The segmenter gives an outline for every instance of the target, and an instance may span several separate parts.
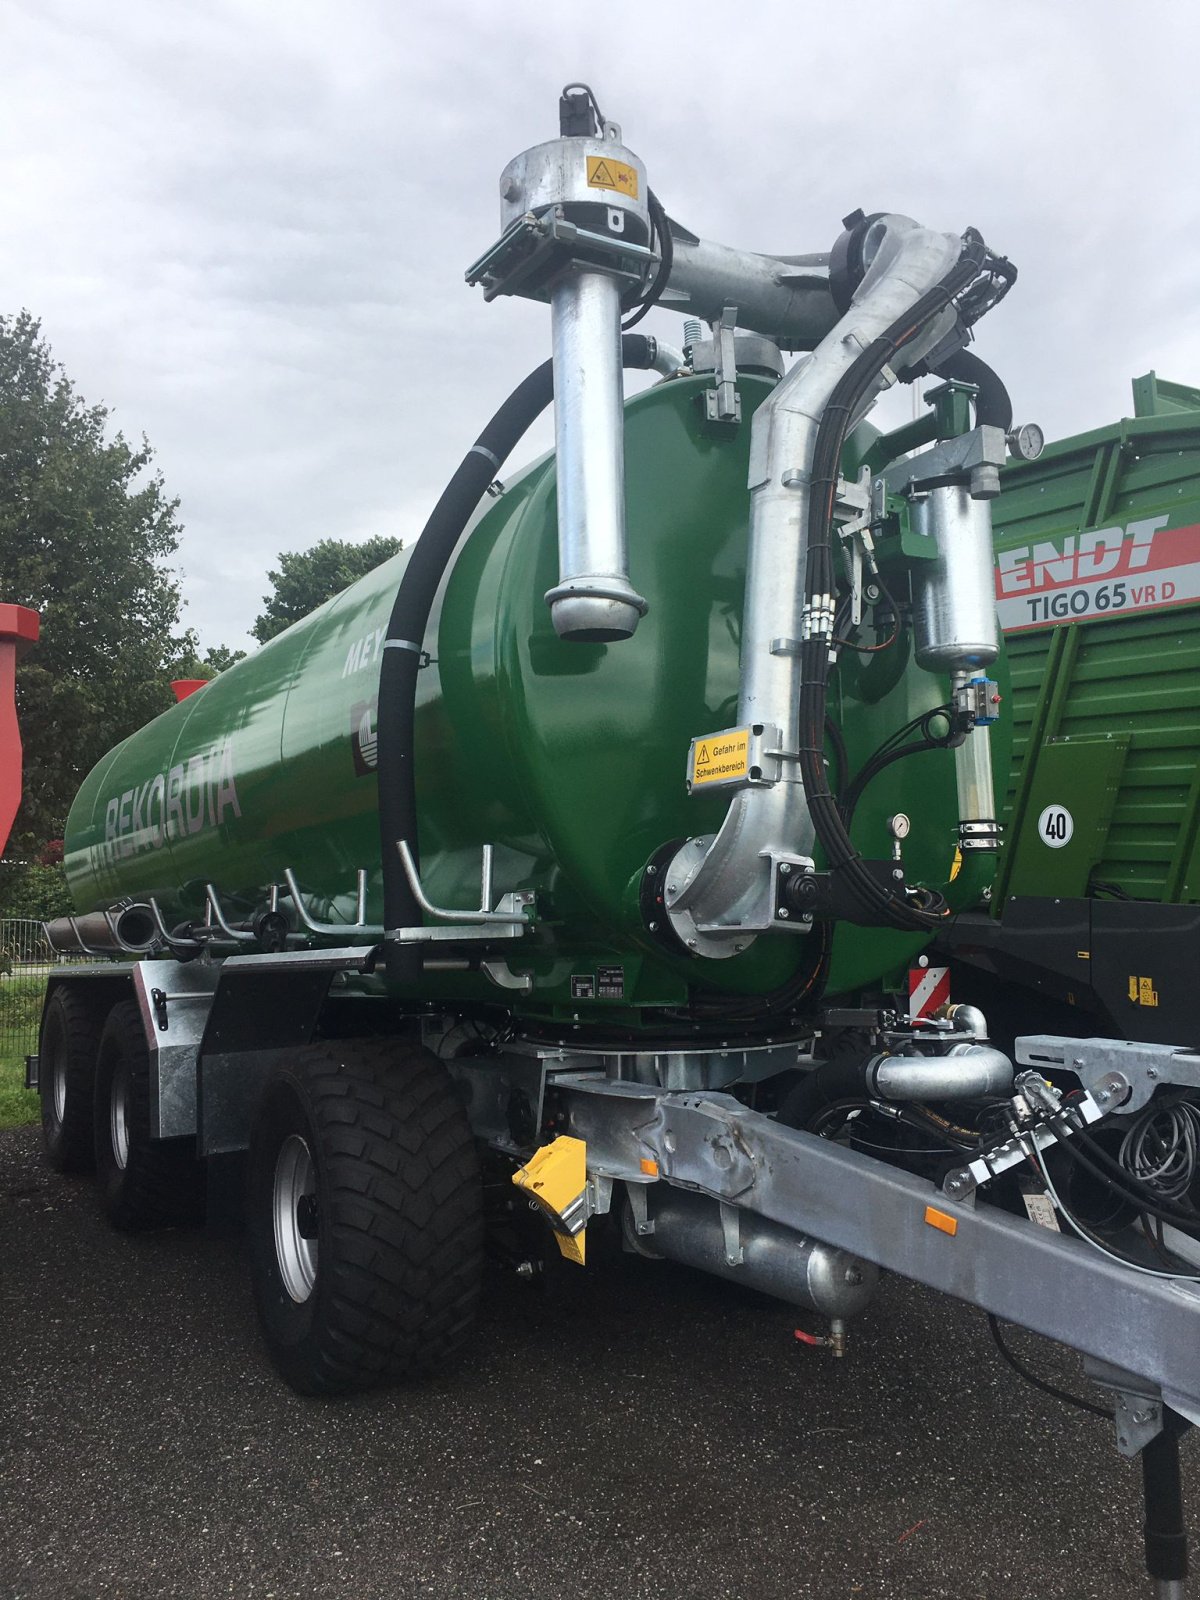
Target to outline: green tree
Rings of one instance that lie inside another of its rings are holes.
[[[182,678],[211,679],[246,657],[246,652],[221,645],[207,648],[202,656],[195,653],[194,649],[178,661],[176,675]]]
[[[203,670],[195,676],[202,676],[209,672],[214,676],[245,658],[246,652],[232,649],[226,646],[214,646],[207,649],[200,663]]]
[[[265,643],[402,549],[401,540],[386,536],[377,536],[358,544],[331,539],[321,541],[306,551],[280,553],[278,571],[268,571],[267,577],[274,587],[274,593],[264,597],[264,610],[255,621],[250,632],[260,643]]]
[[[26,311],[0,318],[0,599],[33,607],[41,614],[41,639],[18,669],[17,693],[24,748],[24,799],[9,847],[10,856],[27,856],[50,838],[62,835],[67,810],[82,778],[107,749],[174,702],[169,681],[195,649],[194,636],[180,629],[180,591],[167,565],[179,544],[178,502],[167,495],[147,441],[133,447],[119,432],[109,437],[107,407],[85,405],[41,336],[39,322]]]

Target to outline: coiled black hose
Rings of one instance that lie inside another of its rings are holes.
[[[421,914],[399,858],[398,841],[406,840],[419,863],[414,751],[416,689],[425,632],[437,590],[472,514],[512,450],[553,398],[553,362],[547,361],[532,371],[502,404],[469,449],[433,509],[415,545],[397,591],[387,630],[380,673],[378,711],[378,759],[379,813],[385,932],[421,924]],[[415,982],[420,973],[420,950],[385,939],[385,963],[388,976],[398,982]],[[642,334],[622,337],[623,366],[641,369],[652,367],[655,343]]]

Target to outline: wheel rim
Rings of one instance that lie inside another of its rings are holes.
[[[273,1214],[276,1257],[281,1278],[290,1297],[297,1303],[304,1303],[312,1294],[316,1279],[318,1248],[315,1227],[317,1192],[315,1168],[307,1142],[299,1134],[291,1134],[283,1142],[276,1161],[273,1197]]]
[[[54,1115],[56,1123],[61,1125],[64,1119],[67,1099],[67,1065],[65,1045],[61,1045],[54,1053],[51,1066],[52,1076],[52,1095]]]
[[[123,1171],[127,1166],[129,1157],[129,1079],[128,1070],[119,1064],[113,1075],[110,1099],[110,1135],[113,1154],[117,1167]],[[56,1080],[56,1099],[58,1085]]]

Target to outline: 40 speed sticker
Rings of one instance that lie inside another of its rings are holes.
[[[1097,529],[1000,551],[997,558],[995,577],[998,617],[1005,632],[1188,604],[1200,600],[1200,524],[1169,530],[1165,514],[1114,527]]]
[[[1038,832],[1042,842],[1053,849],[1063,848],[1070,842],[1074,832],[1074,823],[1072,813],[1062,805],[1052,804],[1043,809],[1038,822]]]

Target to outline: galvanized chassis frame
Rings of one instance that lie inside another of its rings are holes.
[[[566,1109],[569,1132],[585,1140],[593,1210],[607,1211],[616,1181],[638,1188],[659,1181],[712,1197],[913,1279],[1072,1347],[1103,1367],[1117,1393],[1147,1395],[1200,1423],[1200,1281],[1148,1276],[1112,1261],[1076,1239],[975,1201],[974,1194],[957,1200],[925,1180],[752,1111],[728,1093],[672,1090],[612,1078],[585,1056],[534,1048],[530,1052],[446,1062],[467,1092],[475,1134],[517,1157],[503,1104],[510,1084],[523,1084],[539,1121],[547,1094]],[[50,981],[132,984],[152,1055],[152,1125],[158,1135],[198,1133],[203,1153],[245,1147],[255,1091],[281,1054],[250,1037],[206,1041],[221,972],[146,962],[72,970]],[[362,964],[368,952],[356,949],[231,958],[222,964],[233,984],[242,972],[330,978],[335,970]],[[1114,1049],[1132,1074],[1140,1053],[1169,1082],[1168,1048],[1037,1037],[1021,1040],[1019,1053],[1043,1056],[1069,1047],[1087,1078],[1089,1047],[1099,1045],[1091,1077],[1109,1067]],[[150,988],[162,969],[172,982],[164,1026],[156,1015]],[[953,1233],[926,1220],[928,1207],[953,1220]],[[1128,1454],[1145,1442],[1126,1431],[1117,1441]]]
[[[824,1139],[783,1126],[722,1093],[678,1094],[578,1073],[553,1073],[546,1084],[565,1098],[571,1133],[588,1141],[588,1167],[606,1179],[646,1184],[642,1158],[657,1163],[661,1179],[751,1211],[1036,1331],[1154,1385],[1165,1404],[1196,1422],[1200,1417],[1200,1283],[1146,1276],[1112,1262],[1080,1241],[993,1208],[952,1200],[928,1182]],[[930,1205],[957,1224],[953,1236],[925,1220]]]

